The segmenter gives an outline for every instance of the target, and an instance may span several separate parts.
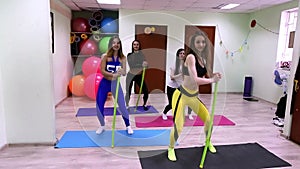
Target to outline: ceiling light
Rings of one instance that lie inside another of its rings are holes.
[[[236,7],[240,5],[241,4],[229,4],[225,5],[219,9],[231,9]]]
[[[100,4],[111,4],[120,5],[121,4],[120,0],[98,0],[96,1]]]

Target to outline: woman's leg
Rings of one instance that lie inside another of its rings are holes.
[[[99,128],[96,132],[98,134],[102,133],[104,129],[105,124],[104,115],[104,105],[107,98],[107,95],[110,90],[110,82],[108,80],[104,79],[102,80],[101,80],[98,91],[96,99],[96,105],[97,117],[99,121],[101,126]]]
[[[167,91],[168,105],[166,105],[164,109],[163,114],[167,114],[168,111],[172,109],[172,98],[173,94],[176,89],[177,88],[173,88],[169,86],[167,86]]]
[[[210,123],[210,118],[211,118],[208,110],[201,100],[197,97],[193,97],[193,99],[191,99],[187,102],[186,103],[201,119],[205,124],[204,130],[206,135],[207,136]],[[216,150],[210,141],[208,147],[210,151],[210,152],[215,153],[216,151]]]
[[[129,104],[129,102],[131,94],[133,82],[133,79],[134,75],[130,73],[128,73],[126,77],[126,94],[125,98],[126,102],[126,106],[130,105]]]
[[[133,131],[130,126],[129,117],[129,113],[127,109],[126,108],[125,103],[124,96],[121,85],[119,87],[117,102],[118,100],[118,106],[123,119],[125,124],[126,125],[128,134],[133,134]],[[113,95],[116,96],[116,84],[115,80],[112,84],[112,89]],[[113,97],[115,98],[117,97]]]
[[[143,95],[143,99],[144,103],[143,104],[145,110],[146,107],[145,106],[147,102],[149,96],[148,91],[147,84],[145,82],[145,80],[144,80],[142,88]],[[140,87],[142,82],[142,74],[138,74],[140,75],[136,75],[134,79],[135,83]]]
[[[184,109],[183,109],[185,105],[184,104],[181,96],[182,96],[179,90],[176,90],[173,95],[172,100],[172,104],[173,116],[174,126],[171,130],[170,137],[170,142],[168,152],[168,159],[172,161],[176,161],[177,159],[176,160],[175,149],[174,151],[175,144],[179,137],[182,131],[184,123]]]

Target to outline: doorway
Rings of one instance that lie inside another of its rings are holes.
[[[148,68],[145,73],[145,79],[144,79],[150,93],[165,93],[165,83],[166,61],[167,38],[167,26],[155,25],[135,25],[135,38],[141,42],[142,51],[145,56],[145,58],[148,63]],[[137,84],[135,86],[135,93],[139,92]]]
[[[202,26],[186,25],[185,28],[185,46],[184,44],[185,50],[188,44],[189,46],[189,40],[193,34],[200,30],[206,33],[213,46],[214,46],[215,42],[215,31],[216,27],[214,26]],[[208,85],[201,85],[199,88],[199,93],[202,94],[211,94],[212,90],[212,85],[210,84],[206,84]],[[211,69],[213,72],[213,63]],[[212,64],[214,60],[214,58],[213,57],[212,60]],[[214,56],[214,54],[211,55]]]
[[[291,130],[290,139],[295,142],[299,144],[300,144],[300,90],[300,83],[300,60],[299,60],[297,68],[295,75],[293,91],[292,98],[291,107],[292,119]]]

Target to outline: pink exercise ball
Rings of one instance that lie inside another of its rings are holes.
[[[90,74],[99,73],[101,74],[101,70],[100,68],[101,62],[101,58],[95,56],[91,56],[91,57],[86,58],[82,64],[82,69],[83,73],[87,78]]]
[[[70,81],[69,82],[69,86],[68,84],[69,89],[73,95],[78,96],[83,96],[85,95],[84,90],[85,78],[86,80],[85,76],[81,75],[75,75],[75,77],[74,75]]]
[[[94,100],[96,100],[96,98],[98,90],[99,85],[103,77],[103,75],[99,73],[95,73],[90,75],[86,78],[84,86],[84,93],[90,98]]]
[[[89,32],[90,30],[90,26],[88,20],[84,18],[80,17],[77,18],[73,19],[72,18],[71,24],[71,28],[73,32]]]
[[[97,45],[93,40],[87,39],[85,40],[81,42],[80,41],[79,47],[81,56],[82,55],[94,55],[97,51],[98,50]]]

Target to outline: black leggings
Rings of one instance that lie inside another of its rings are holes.
[[[135,75],[133,74],[128,72],[127,76],[126,77],[126,94],[125,98],[127,106],[128,106],[130,98],[133,82],[134,80],[135,84],[136,84],[140,87],[142,79],[142,74]],[[142,91],[144,95],[143,96],[144,105],[146,105],[148,98],[148,89],[146,84],[145,81],[143,82]]]
[[[168,105],[165,106],[163,113],[166,114],[167,114],[168,111],[172,109],[172,98],[173,94],[176,89],[177,88],[173,88],[169,86],[167,86],[167,93],[168,101]],[[192,111],[190,107],[188,107],[188,114],[191,114],[191,110]]]

